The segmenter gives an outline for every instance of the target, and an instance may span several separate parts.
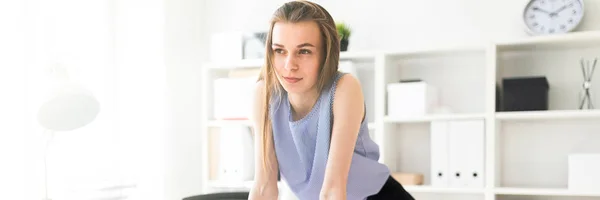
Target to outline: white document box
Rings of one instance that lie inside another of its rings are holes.
[[[592,191],[596,192],[600,190],[600,154],[573,154],[568,156],[568,187],[570,190],[583,191]]]
[[[425,82],[409,82],[405,83],[392,83],[387,85],[387,114],[391,117],[405,117],[420,116],[432,113],[438,104],[438,96],[436,88]]]

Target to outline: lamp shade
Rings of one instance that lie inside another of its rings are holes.
[[[100,107],[99,103],[92,93],[80,86],[75,84],[66,84],[54,91],[47,100],[43,102],[39,108],[37,116],[38,122],[45,128],[55,131],[70,131],[84,126],[92,122],[96,117],[100,111]]]

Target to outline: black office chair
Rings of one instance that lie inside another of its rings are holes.
[[[198,195],[193,196],[184,198],[183,200],[247,200],[249,197],[249,192],[221,192],[219,193],[214,193]]]

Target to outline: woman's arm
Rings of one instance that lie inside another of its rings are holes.
[[[364,114],[364,99],[359,81],[354,77],[350,75],[345,75],[339,79],[334,97],[333,112],[335,119],[333,123],[329,156],[325,174],[325,179],[321,191],[321,200],[346,200],[346,196],[347,188],[346,188],[350,166],[357,138]]]
[[[263,142],[260,130],[262,130],[263,110],[267,108],[263,105],[264,101],[264,82],[257,83],[254,94],[255,94],[254,98],[253,113],[251,119],[254,129],[255,153],[255,181],[253,186],[250,191],[249,200],[277,200],[279,195],[277,181],[278,173],[278,166],[273,148],[271,150],[268,154],[272,162],[270,167],[272,170],[266,173],[263,169],[263,157],[262,150]]]

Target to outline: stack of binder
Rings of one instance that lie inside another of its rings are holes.
[[[484,185],[484,145],[484,132],[485,134],[484,120],[450,120],[446,121],[437,121],[431,122],[430,132],[431,136],[431,185],[437,187],[460,188],[482,188]]]

